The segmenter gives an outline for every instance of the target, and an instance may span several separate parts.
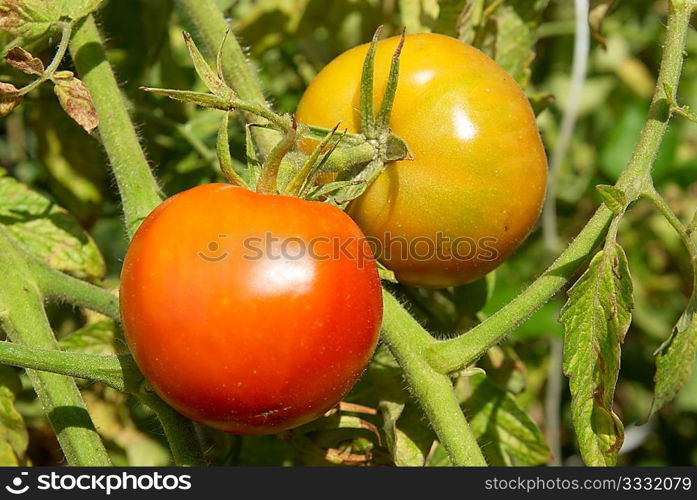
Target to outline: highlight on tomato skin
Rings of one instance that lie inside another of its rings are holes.
[[[407,35],[401,53],[398,85],[390,122],[391,130],[408,144],[414,159],[391,163],[361,197],[351,203],[347,211],[368,237],[375,240],[384,251],[389,249],[391,239],[406,241],[409,252],[392,251],[389,256],[375,255],[405,284],[431,288],[439,288],[472,282],[493,270],[510,256],[534,227],[542,208],[547,180],[547,161],[532,109],[523,92],[512,78],[489,57],[469,45],[444,35],[423,33]],[[360,131],[359,92],[362,66],[369,45],[365,44],[346,51],[331,62],[319,73],[303,95],[296,112],[299,121],[329,128],[339,122],[351,132]],[[400,38],[392,37],[378,42],[375,59],[374,108],[378,109],[386,83],[392,55]],[[430,251],[430,257],[420,259],[414,249],[420,242],[442,252]]]
[[[132,241],[124,260],[120,298],[125,337],[138,365],[156,393],[185,416],[211,427],[239,434],[263,434],[279,432],[313,420],[338,403],[360,377],[376,346],[382,314],[382,292],[376,266],[361,230],[346,214],[331,205],[283,196],[259,194],[226,184],[208,184],[185,191],[166,200],[144,221]],[[334,254],[336,244],[344,246],[345,253]]]

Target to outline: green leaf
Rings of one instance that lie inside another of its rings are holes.
[[[372,363],[369,367],[369,374],[375,385],[381,398],[379,405],[383,421],[382,427],[385,434],[385,440],[395,465],[402,466],[423,466],[435,439],[435,435],[423,422],[423,414],[416,404],[411,400],[405,387],[401,370],[392,356],[385,347],[381,346],[376,353]]]
[[[594,256],[588,268],[568,293],[569,298],[561,313],[560,319],[565,331],[563,368],[570,381],[572,418],[584,462],[589,465],[614,465],[623,440],[623,424],[612,410],[615,386],[619,375],[621,344],[631,322],[631,311],[633,307],[632,284],[624,250],[614,241]]]
[[[542,112],[548,108],[555,102],[555,98],[553,94],[546,92],[538,92],[527,96],[533,110],[535,116],[539,116]]]
[[[514,395],[494,384],[483,374],[474,374],[469,379],[472,389],[472,393],[465,403],[465,410],[470,420],[470,425],[480,444],[487,460],[492,465],[538,465],[546,463],[550,458],[550,452],[538,427],[525,411],[520,407]]]
[[[377,261],[378,272],[380,279],[393,283],[398,283],[394,272],[388,269],[381,263]]]
[[[124,352],[124,347],[118,348],[118,340],[116,336],[116,326],[113,320],[107,319],[93,323],[71,333],[60,339],[59,345],[62,350],[78,352],[89,354],[116,354]]]
[[[0,366],[0,466],[9,466],[26,465],[24,459],[28,444],[28,434],[23,418],[15,408],[14,403],[16,394],[21,388],[21,383],[15,369],[7,366]]]
[[[609,185],[599,185],[595,187],[602,197],[606,206],[616,215],[618,215],[622,213],[627,205],[628,201],[625,193],[617,187]]]
[[[50,3],[54,2],[60,6],[60,16],[68,16],[73,20],[77,20],[88,15],[97,9],[104,0],[61,0],[57,1],[53,0]]]
[[[28,124],[34,133],[36,144],[36,156],[47,175],[48,187],[58,203],[65,208],[82,223],[91,224],[100,215],[102,203],[109,184],[107,162],[101,143],[96,138],[84,133],[78,124],[65,113],[58,102],[48,100],[33,109],[30,115]]]
[[[448,2],[441,2],[440,9],[434,31],[456,37],[467,43],[473,43],[476,33],[477,28],[479,27],[486,0],[455,0]]]
[[[203,56],[200,52],[189,34],[185,32],[184,37],[185,42],[197,73],[206,86],[212,93],[225,99],[230,99],[236,94],[226,85],[221,76],[214,71],[208,64]]]
[[[439,14],[439,6],[437,0],[399,0],[399,7],[402,24],[408,33],[413,33],[430,32],[432,26]]]
[[[496,21],[498,26],[495,47],[495,60],[506,71],[523,87],[527,86],[531,73],[530,66],[535,56],[534,47],[537,41],[537,29],[540,23],[542,15],[550,0],[512,0],[501,5],[496,11]]]
[[[69,213],[49,200],[8,176],[0,168],[0,223],[15,240],[26,250],[55,269],[73,274],[79,277],[102,278],[105,272],[105,265],[102,255],[91,237],[86,233]]]
[[[370,138],[375,137],[375,118],[373,110],[373,103],[374,87],[373,83],[374,77],[374,64],[375,54],[379,37],[383,26],[379,26],[375,32],[365,57],[362,69],[359,98],[359,105],[361,132]]]
[[[145,87],[141,87],[141,90],[155,94],[165,96],[178,101],[192,103],[204,107],[219,109],[225,111],[231,111],[232,107],[229,100],[213,94],[191,91],[168,89],[164,89]]]
[[[0,29],[18,37],[2,51],[4,53],[19,45],[25,46],[33,43],[46,35],[52,28],[55,23],[66,18],[74,21],[86,16],[95,10],[104,0],[0,0]]]
[[[400,56],[402,51],[405,39],[405,31],[402,31],[400,40],[393,54],[392,58],[387,82],[385,91],[383,95],[381,104],[377,119],[377,131],[387,131],[389,128],[390,119],[398,85]]]
[[[651,416],[675,397],[678,392],[687,382],[694,366],[697,349],[697,294],[693,293],[687,307],[674,328],[671,335],[657,351],[654,398],[650,412]]]
[[[56,2],[46,2],[42,0],[0,0],[0,29],[7,32],[16,37],[13,43],[9,44],[2,53],[7,53],[13,46],[21,45],[25,46],[41,38],[51,29],[52,23],[60,19],[60,5]]]

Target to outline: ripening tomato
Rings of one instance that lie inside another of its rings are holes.
[[[539,216],[545,193],[547,169],[546,156],[529,102],[515,81],[491,59],[471,46],[449,37],[435,34],[407,35],[401,55],[398,86],[390,123],[391,129],[408,143],[415,159],[390,164],[363,196],[351,203],[347,211],[369,237],[379,242],[380,259],[405,284],[437,288],[470,282],[491,271],[509,256],[528,234]],[[359,89],[362,65],[368,46],[363,44],[340,55],[320,72],[302,97],[297,112],[298,121],[331,128],[339,121],[351,132],[359,131]],[[398,42],[395,37],[378,42],[375,63],[375,110],[379,106],[386,84],[392,54]]]
[[[147,217],[132,240],[123,265],[120,298],[124,330],[130,350],[147,380],[162,398],[187,417],[214,428],[241,434],[271,434],[315,419],[336,404],[356,382],[375,349],[382,312],[382,294],[376,266],[362,232],[346,214],[331,205],[289,197],[259,194],[229,185],[209,183],[170,197]]]

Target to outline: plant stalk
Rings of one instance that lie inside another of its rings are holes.
[[[70,47],[70,51],[80,77],[90,92],[98,115],[100,136],[109,158],[122,200],[127,234],[132,237],[140,224],[161,201],[160,192],[141,146],[127,107],[111,67],[106,58],[101,37],[93,16],[91,14],[77,24]]]
[[[112,465],[103,444],[88,413],[81,395],[73,379],[62,375],[27,369],[27,373],[59,442],[69,465],[94,466]],[[0,227],[0,271],[4,277],[0,293],[0,325],[13,342],[47,350],[57,350],[58,346],[43,307],[43,298],[37,285],[31,279],[31,271],[21,253],[7,234]]]
[[[27,369],[31,369],[90,380],[96,382],[101,382],[122,392],[133,393],[137,391],[142,381],[142,377],[131,356],[126,354],[118,355],[101,355],[40,348],[9,342],[0,342],[0,363]]]
[[[32,273],[45,297],[68,303],[98,312],[120,322],[120,317],[118,297],[111,292],[53,269],[40,262],[33,259],[27,261]]]
[[[413,392],[427,416],[431,425],[448,454],[453,465],[462,466],[487,466],[477,442],[456,398],[451,380],[448,376],[438,373],[430,367],[424,356],[424,350],[435,341],[411,316],[391,293],[383,291],[384,312],[382,328],[382,337],[402,368]]]
[[[142,403],[149,407],[156,413],[168,440],[175,464],[179,466],[201,466],[206,465],[199,441],[195,429],[195,423],[178,413],[149,389],[143,388],[138,396]]]

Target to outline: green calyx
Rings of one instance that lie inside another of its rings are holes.
[[[210,92],[200,92],[142,87],[145,91],[177,100],[224,111],[217,137],[216,150],[221,171],[230,183],[264,194],[279,194],[330,203],[341,207],[362,194],[384,169],[389,162],[410,158],[411,154],[405,141],[390,132],[389,119],[396,92],[399,68],[399,56],[404,40],[404,33],[392,59],[387,87],[378,114],[374,115],[372,107],[373,93],[374,56],[381,28],[376,31],[364,63],[360,94],[361,133],[353,134],[341,129],[340,122],[330,129],[296,122],[294,116],[277,114],[266,105],[242,99],[227,83],[223,75],[222,55],[227,34],[223,38],[217,53],[215,70],[208,64],[188,33],[184,33],[184,38],[196,71]],[[247,125],[246,165],[236,168],[230,151],[228,131],[229,116],[234,110],[257,116],[261,122]],[[276,132],[280,139],[261,162],[252,140],[251,127],[258,127]]]

